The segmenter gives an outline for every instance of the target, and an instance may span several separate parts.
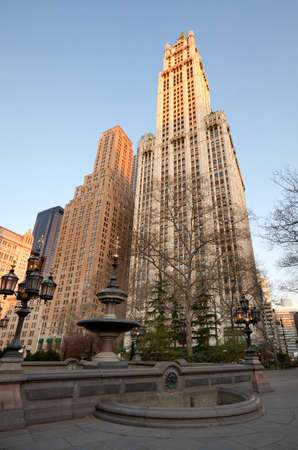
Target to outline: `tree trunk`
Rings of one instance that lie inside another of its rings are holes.
[[[186,311],[186,337],[187,349],[187,353],[190,357],[193,354],[192,349],[192,323],[191,325],[192,319],[192,314],[191,307],[190,307],[187,302]]]

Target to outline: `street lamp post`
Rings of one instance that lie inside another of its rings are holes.
[[[288,346],[285,333],[284,326],[282,319],[280,319],[280,324],[282,331],[283,338],[286,352],[289,357],[289,355]]]
[[[130,333],[132,340],[132,344],[131,351],[130,360],[139,361],[141,360],[141,357],[139,352],[138,347],[139,338],[144,336],[146,332],[146,329],[143,327],[139,327],[137,328],[133,328],[130,332]]]
[[[246,354],[246,358],[252,358],[256,356],[256,352],[255,351],[251,344],[251,337],[252,331],[250,328],[249,324],[256,325],[260,320],[260,311],[255,307],[249,308],[249,301],[243,296],[240,300],[239,305],[237,309],[234,314],[234,322],[239,325],[245,324],[243,331],[246,336],[247,346]]]
[[[20,351],[22,347],[20,339],[23,325],[25,318],[31,312],[31,308],[28,305],[29,301],[34,298],[40,298],[46,302],[53,299],[53,296],[57,285],[53,280],[52,275],[44,279],[40,272],[41,260],[39,254],[39,250],[32,252],[28,262],[25,281],[19,283],[17,293],[15,289],[19,278],[14,274],[14,264],[8,274],[1,277],[0,295],[1,294],[5,296],[16,295],[17,299],[21,304],[19,308],[16,312],[19,318],[14,338],[7,348],[5,355],[11,357],[16,356],[20,357],[19,349]]]

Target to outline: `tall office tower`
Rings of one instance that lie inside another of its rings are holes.
[[[148,293],[152,292],[152,282],[157,276],[158,264],[164,265],[166,260],[163,255],[167,252],[167,261],[172,256],[169,269],[173,271],[173,264],[178,269],[177,276],[189,280],[189,286],[195,277],[203,279],[208,275],[203,265],[216,267],[217,291],[217,300],[226,310],[224,315],[229,315],[230,305],[236,301],[242,292],[248,292],[248,286],[256,283],[255,265],[247,216],[244,187],[229,126],[224,110],[213,112],[210,106],[209,87],[201,59],[194,41],[194,33],[190,31],[187,37],[183,32],[172,47],[167,44],[164,52],[163,69],[158,78],[157,114],[156,119],[156,138],[152,140],[144,138],[144,145],[139,147],[137,187],[135,201],[134,228],[144,238],[154,233],[160,240],[151,246],[156,258],[145,256],[134,247],[137,254],[131,258],[130,280],[129,314],[136,317],[143,314],[148,306]],[[251,274],[240,273],[240,260],[249,262],[252,269]],[[204,246],[200,244],[209,237],[212,230],[214,237],[213,242]]]
[[[295,314],[297,309],[296,307],[275,305],[275,309],[276,321],[278,333],[280,348],[281,351],[288,352],[292,356],[297,354],[297,345],[298,335],[296,326],[295,321]]]
[[[272,301],[271,290],[269,281],[268,277],[262,276],[258,277],[262,298],[262,304],[258,305],[261,310],[262,315],[262,319],[260,322],[262,329],[262,333],[265,338],[278,350],[279,346],[279,341],[278,332],[273,304]]]
[[[133,162],[132,173],[131,184],[134,195],[135,195],[136,189],[137,176],[138,166],[138,153],[137,153],[133,155]]]
[[[27,261],[31,252],[33,241],[33,235],[29,229],[23,236],[1,226],[0,227],[0,278],[9,271],[12,265],[15,264],[15,273],[19,279],[19,282],[23,281],[25,277],[27,265]],[[0,331],[0,349],[5,347],[11,340],[14,334],[17,322],[17,317],[14,313],[14,306],[17,299],[13,296],[8,296],[5,301],[0,302],[2,309],[0,312],[0,318],[7,316],[7,317],[12,318],[10,321],[7,329]],[[22,333],[22,339],[28,342],[29,335]]]
[[[134,155],[133,159],[132,180],[131,182],[134,193],[135,196],[136,192],[137,184],[138,168],[138,164],[139,154],[140,152],[144,152],[144,146],[148,145],[150,142],[155,140],[155,136],[151,133],[145,133],[141,138],[138,143],[137,153]]]
[[[40,244],[40,256],[44,258],[43,269],[43,273],[47,276],[50,272],[52,263],[54,255],[58,237],[64,211],[62,207],[58,206],[39,212],[37,215],[33,231],[34,240],[33,245],[33,249],[36,250],[39,244],[40,239],[42,238],[42,242]]]
[[[133,213],[133,198],[131,186],[131,178],[133,154],[132,143],[120,127],[116,126],[104,132],[99,142],[93,172],[85,177],[83,185],[77,187],[73,198],[65,207],[64,213],[53,264],[57,287],[53,301],[46,306],[40,332],[39,342],[44,348],[46,342],[51,343],[54,348],[59,348],[62,338],[68,334],[75,334],[78,329],[75,324],[80,319],[88,317],[96,317],[102,313],[102,307],[97,300],[95,294],[105,286],[111,274],[113,254],[118,237],[119,243],[119,258],[118,279],[121,287],[126,290],[128,281],[128,269]],[[126,311],[119,311],[123,316]]]

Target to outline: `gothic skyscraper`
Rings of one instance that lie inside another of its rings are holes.
[[[200,55],[194,41],[194,33],[190,31],[187,37],[183,32],[175,44],[165,46],[162,71],[158,78],[156,136],[144,139],[139,147],[138,170],[134,217],[134,227],[138,236],[131,261],[129,311],[132,316],[142,316],[148,307],[153,284],[156,280],[158,272],[167,275],[178,287],[177,279],[188,280],[189,289],[195,289],[197,280],[210,287],[209,291],[214,299],[214,307],[225,322],[232,317],[232,310],[229,306],[235,303],[241,294],[251,292],[256,280],[255,265],[244,193],[244,186],[225,111],[211,111],[209,86]],[[150,238],[156,241],[150,243]]]

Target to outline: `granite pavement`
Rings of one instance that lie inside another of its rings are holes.
[[[4,432],[0,432],[0,450],[62,450],[66,449],[89,450],[246,450],[251,449],[274,450],[298,450],[298,368],[279,371],[266,371],[266,375],[275,391],[261,395],[266,412],[263,417],[243,424],[195,429],[169,429],[147,428],[127,426],[110,423],[91,417],[73,420],[30,426],[25,429]]]

